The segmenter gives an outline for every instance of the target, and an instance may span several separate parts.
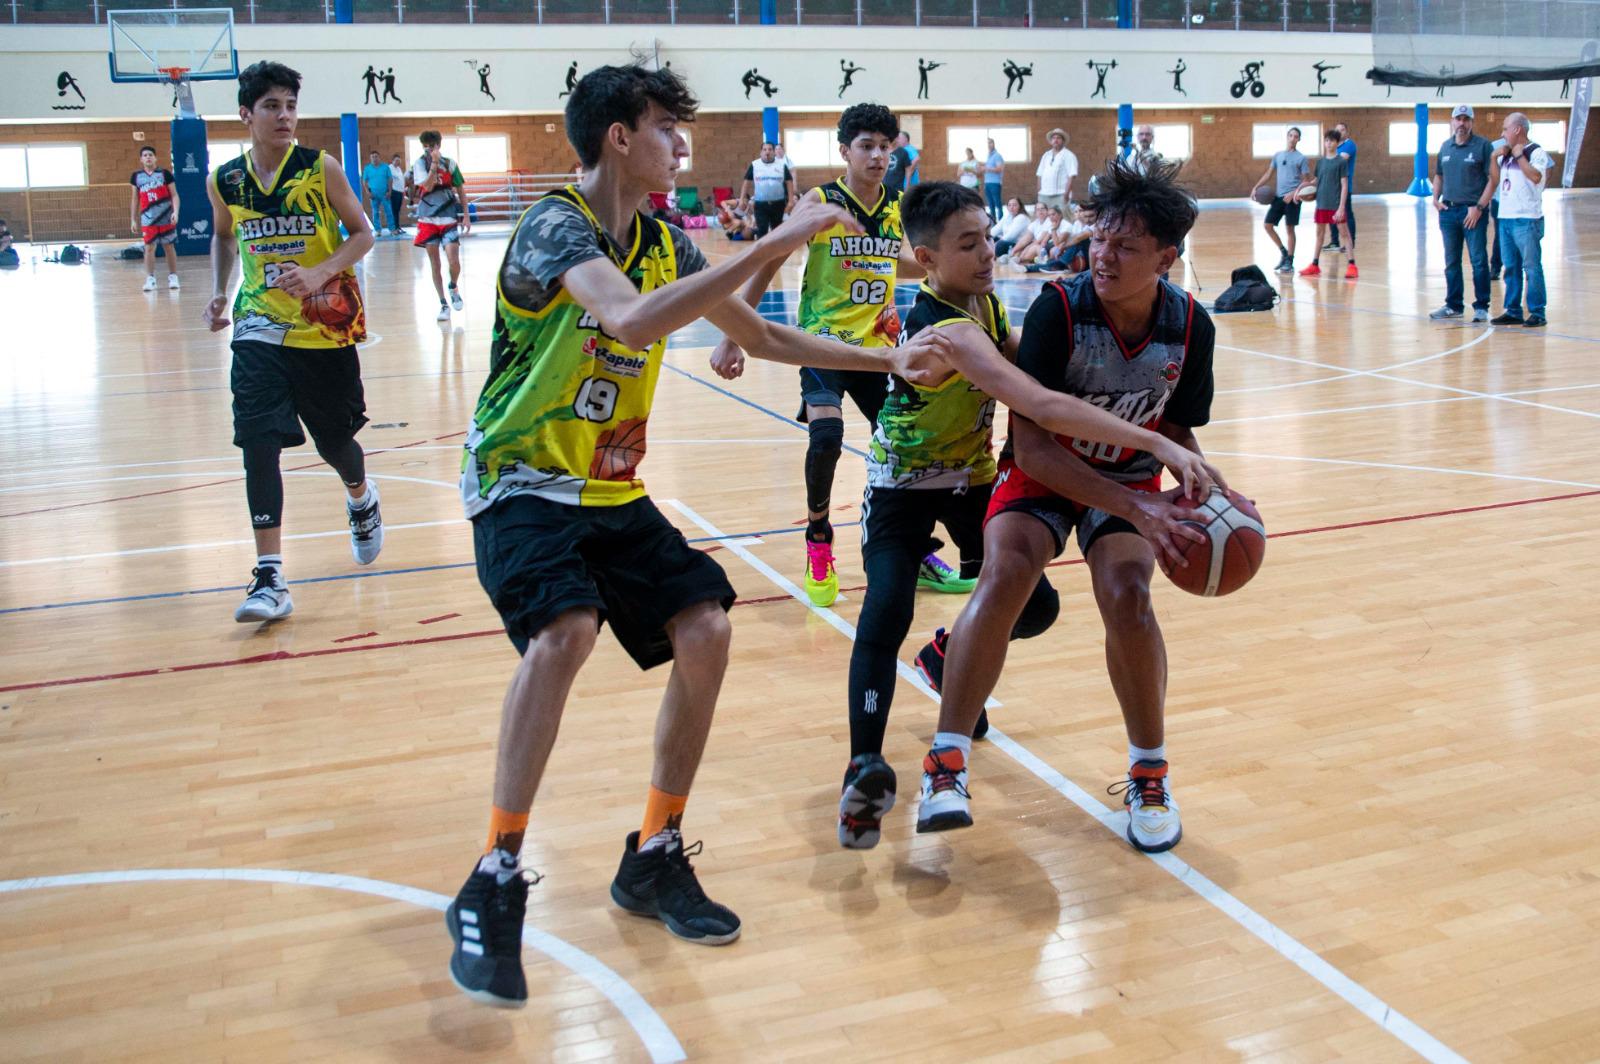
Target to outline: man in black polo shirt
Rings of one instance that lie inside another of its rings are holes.
[[[1463,239],[1467,246],[1472,266],[1474,286],[1473,322],[1487,322],[1490,297],[1486,217],[1493,193],[1492,149],[1489,141],[1473,132],[1474,114],[1472,107],[1462,103],[1452,113],[1452,137],[1444,142],[1436,156],[1433,204],[1438,213],[1445,248],[1446,304],[1429,315],[1435,321],[1463,316],[1464,298],[1461,258]]]

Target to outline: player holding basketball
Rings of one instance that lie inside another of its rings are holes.
[[[1124,718],[1130,745],[1128,778],[1118,786],[1129,812],[1128,839],[1145,853],[1169,850],[1182,835],[1168,777],[1164,730],[1166,651],[1150,602],[1149,581],[1158,558],[1165,569],[1182,563],[1178,539],[1204,537],[1178,524],[1187,515],[1174,504],[1183,489],[1160,492],[1161,465],[1151,452],[1056,436],[1023,416],[1012,414],[1010,454],[1003,454],[984,529],[985,564],[979,586],[948,635],[925,648],[919,658],[942,695],[938,734],[925,760],[918,831],[932,831],[971,825],[965,743],[1003,667],[1007,639],[1048,561],[1060,554],[1074,529],[1105,627],[1108,672]],[[1095,217],[1088,273],[1046,285],[1027,313],[1017,366],[1047,388],[1082,398],[1201,454],[1193,429],[1209,421],[1215,328],[1190,295],[1163,279],[1198,213],[1192,197],[1175,183],[1180,164],[1159,162],[1142,174],[1114,159],[1099,176],[1089,207]]]
[[[235,445],[243,450],[246,489],[258,558],[246,596],[234,615],[239,622],[269,621],[288,616],[294,607],[283,574],[281,449],[304,444],[308,430],[319,454],[338,473],[346,489],[352,553],[360,565],[376,559],[384,539],[376,486],[366,478],[363,450],[354,437],[367,420],[356,345],[366,338],[364,314],[353,268],[375,243],[370,225],[341,168],[322,151],[295,144],[300,74],[278,62],[262,61],[247,67],[239,76],[239,112],[252,141],[245,154],[215,168],[207,185],[215,222],[211,250],[213,293],[203,317],[213,332],[229,326],[228,301],[236,256],[242,265],[242,281],[232,309],[232,388]],[[341,223],[351,236],[341,239]]]
[[[837,838],[847,848],[871,848],[879,841],[881,817],[895,804],[896,776],[881,752],[895,687],[896,657],[912,621],[918,565],[936,519],[944,524],[963,556],[982,563],[983,526],[997,469],[990,446],[996,399],[1050,433],[1063,433],[1108,450],[1149,450],[1201,498],[1211,488],[1210,470],[1197,453],[1114,412],[1045,386],[1013,365],[1021,336],[1009,327],[1004,305],[994,293],[994,251],[985,204],[977,190],[951,182],[924,182],[906,193],[900,204],[906,242],[927,276],[905,321],[905,337],[941,332],[951,342],[946,361],[955,372],[932,386],[915,386],[893,377],[870,444],[863,514],[862,552],[868,584],[857,626],[849,677],[851,756],[841,791]],[[1059,607],[1055,590],[1037,574],[1034,589],[1009,632],[1015,639],[1040,634],[1053,622]],[[945,765],[965,764],[973,732],[971,725],[965,732],[936,739]]]
[[[880,366],[925,383],[944,371],[936,356],[949,345],[937,338],[883,355],[811,336],[765,321],[732,294],[755,270],[782,259],[824,228],[860,229],[844,209],[813,199],[745,254],[712,268],[680,229],[637,212],[648,193],[670,190],[689,149],[679,125],[692,119],[699,104],[676,73],[635,66],[597,68],[576,84],[566,106],[566,133],[585,169],[581,182],[544,196],[517,223],[499,271],[490,374],[471,419],[461,481],[466,512],[472,521],[478,574],[521,657],[503,705],[488,844],[446,916],[455,945],[449,969],[455,982],[476,1001],[519,1008],[528,998],[519,949],[528,886],[519,859],[531,809],[569,692],[605,621],[642,669],[673,662],[655,727],[655,763],[640,830],[627,836],[610,897],[626,911],[662,920],[671,934],[717,946],[737,939],[741,924],[734,912],[706,898],[679,832],[727,661],[733,591],[718,563],[690,546],[647,497],[637,473],[667,334],[703,316],[757,357],[848,371]]]
[[[412,169],[412,179],[418,198],[415,210],[417,229],[413,244],[425,249],[429,260],[432,278],[440,303],[436,321],[449,321],[452,309],[461,310],[464,304],[457,285],[461,269],[459,240],[470,228],[470,218],[463,209],[460,190],[464,185],[464,177],[455,162],[441,154],[442,137],[438,131],[425,130],[419,136],[425,152]],[[441,267],[441,247],[449,262],[448,303]]]
[[[837,129],[838,149],[847,169],[844,177],[809,191],[801,198],[840,205],[851,213],[865,234],[856,237],[842,229],[818,233],[808,245],[801,285],[798,325],[807,332],[874,351],[894,347],[900,326],[895,304],[896,275],[919,279],[924,273],[903,243],[897,193],[884,188],[884,179],[899,131],[897,117],[880,104],[856,104],[842,112]],[[839,594],[833,551],[834,530],[829,519],[834,473],[844,445],[843,398],[848,394],[869,424],[874,424],[887,392],[887,377],[882,368],[851,374],[808,365],[800,369],[801,417],[807,424],[809,437],[804,469],[807,496],[806,563],[804,587],[813,605],[830,606]],[[975,585],[976,561],[964,558],[959,573],[936,555],[940,542],[930,539],[919,571],[918,584],[945,592],[966,593]],[[712,369],[727,380],[743,372],[743,356],[731,339],[724,339],[711,356]],[[783,263],[775,259],[752,277],[743,296],[755,308]]]
[[[141,232],[147,277],[142,290],[148,292],[156,290],[155,255],[158,246],[163,248],[168,268],[168,288],[174,290],[180,288],[175,249],[180,201],[172,171],[157,166],[157,153],[153,147],[144,146],[139,151],[140,169],[130,174],[132,220],[129,226]]]

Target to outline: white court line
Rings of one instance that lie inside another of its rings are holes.
[[[1142,854],[1178,881],[1428,1061],[1443,1064],[1466,1064],[1465,1059],[1238,899],[1169,851],[1163,854]],[[1125,815],[1110,811],[1102,803],[990,724],[989,740],[1028,771],[1082,809],[1124,843]],[[679,500],[670,499],[665,501],[706,533],[724,543],[745,562],[854,642],[856,629],[830,609],[813,606],[793,583],[740,546]],[[897,660],[897,673],[914,678],[913,686],[936,703],[940,699],[904,662]]]
[[[1492,326],[1481,332],[1475,339],[1444,351],[1367,371],[1350,369],[1335,376],[1249,388],[1221,390],[1215,394],[1225,395],[1261,393],[1340,381],[1366,375],[1372,375],[1433,361],[1463,351],[1487,340],[1495,331]],[[1228,348],[1232,350],[1244,350],[1236,348]]]
[[[1207,451],[1207,455],[1293,462],[1299,462],[1430,473],[1443,475],[1515,481],[1596,490],[1600,490],[1600,484],[1497,472],[1343,459],[1228,451]]]
[[[74,478],[72,486],[119,482],[187,478],[222,477],[241,479],[244,474],[240,468],[218,471],[177,471],[149,474],[134,474],[94,478]],[[459,490],[459,484],[431,479],[399,475],[368,473],[369,479],[378,480],[412,482],[443,488],[453,492]],[[282,470],[282,476],[337,476],[331,468],[323,470]],[[0,488],[0,494],[39,491],[40,487],[35,485]],[[58,486],[51,486],[51,491],[59,491]],[[70,506],[75,504],[68,502],[62,505]],[[93,504],[91,499],[83,505]]]
[[[271,883],[327,888],[380,897],[440,912],[446,911],[452,900],[440,894],[400,884],[357,876],[291,870],[234,868],[230,869],[145,869],[46,876],[0,881],[0,894],[68,886],[181,881],[223,881]],[[525,923],[523,929],[524,945],[561,964],[611,1001],[645,1046],[653,1062],[668,1064],[686,1059],[685,1051],[663,1019],[627,981],[598,959],[562,939]]]
[[[1416,406],[1435,405],[1451,403],[1481,401],[1476,396],[1448,396],[1434,398],[1359,405],[1346,407],[1310,409],[1274,414],[1251,415],[1246,417],[1212,419],[1206,425],[1244,424],[1277,420],[1306,418],[1326,415],[1367,412]]]
[[[252,538],[177,544],[74,555],[14,560],[0,560],[0,569],[26,566],[167,553],[182,551],[255,544]],[[467,523],[465,516],[444,520],[391,524],[385,523],[384,528],[386,533],[407,529],[447,526]],[[332,531],[283,535],[282,540],[292,541],[349,536],[349,528]]]

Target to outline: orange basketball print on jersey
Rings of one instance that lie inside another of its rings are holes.
[[[885,338],[891,345],[897,344],[901,331],[901,322],[895,307],[892,303],[884,307],[874,322],[871,331],[872,335]]]
[[[361,316],[362,308],[359,288],[353,276],[342,274],[333,278],[321,288],[303,299],[301,305],[302,314],[307,321],[324,327],[323,331],[337,338],[342,334],[348,334]]]
[[[636,418],[622,421],[615,427],[603,433],[597,438],[589,472],[590,479],[624,481],[633,479],[646,451],[646,418]]]

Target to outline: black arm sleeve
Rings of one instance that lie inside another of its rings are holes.
[[[1181,374],[1173,395],[1163,414],[1163,420],[1183,427],[1198,428],[1208,423],[1214,391],[1213,361],[1216,335],[1214,323],[1204,310],[1196,306]]]
[[[1061,291],[1054,285],[1046,285],[1024,316],[1023,335],[1018,348],[1017,366],[1048,388],[1063,393],[1067,392],[1066,371],[1072,349],[1072,335]]]

